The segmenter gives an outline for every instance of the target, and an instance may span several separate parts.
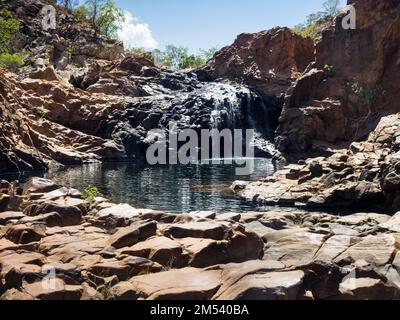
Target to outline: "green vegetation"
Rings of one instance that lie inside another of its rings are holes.
[[[351,88],[354,93],[358,96],[360,97],[361,101],[362,104],[371,108],[374,103],[379,96],[384,94],[384,90],[382,86],[380,85],[369,85],[365,86],[358,84],[360,83],[354,82],[356,83],[351,84]]]
[[[92,186],[88,186],[82,193],[82,197],[85,201],[85,207],[86,215],[93,215],[93,206],[95,202],[96,197],[100,196],[99,195],[99,192],[97,187]]]
[[[334,67],[332,65],[326,64],[323,69],[327,78],[335,77],[334,76],[335,72],[334,71]]]
[[[198,68],[206,64],[209,59],[218,51],[218,48],[212,48],[208,50],[199,50],[199,52],[195,54],[190,54],[188,48],[180,47],[172,45],[167,45],[164,51],[157,49],[152,52],[156,64],[161,66],[175,70],[181,70]]]
[[[75,16],[80,20],[89,24],[94,30],[96,35],[103,35],[109,37],[115,37],[118,30],[119,30],[121,22],[125,21],[123,11],[116,6],[115,1],[111,0],[85,0],[82,6],[77,7],[74,11]]]
[[[79,1],[80,0],[56,0],[57,4],[66,9],[70,11],[71,11],[78,5]]]
[[[298,25],[293,28],[293,31],[297,34],[305,38],[308,37],[312,38],[316,42],[320,42],[322,35],[322,30],[323,30],[330,25],[332,19],[336,16],[339,11],[340,0],[328,0],[323,3],[323,11],[311,14],[307,17],[306,22]]]
[[[36,116],[42,119],[46,117],[48,113],[49,112],[44,109],[44,108],[38,107],[40,108],[36,108],[35,112]]]
[[[20,25],[19,20],[15,19],[10,11],[4,9],[0,11],[0,69],[7,69],[11,71],[16,71],[20,67],[24,65],[24,63],[20,55],[16,53],[12,52],[11,42],[15,34],[19,31]]]

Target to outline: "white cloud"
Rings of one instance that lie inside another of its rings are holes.
[[[125,20],[122,24],[121,28],[118,32],[119,39],[123,41],[126,48],[140,47],[148,50],[155,49],[158,45],[157,41],[153,38],[152,33],[148,24],[137,23],[137,19],[128,11],[123,12],[125,16]]]

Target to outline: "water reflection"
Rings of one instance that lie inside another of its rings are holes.
[[[235,175],[235,165],[217,164],[177,165],[150,166],[140,163],[113,163],[89,165],[68,168],[57,171],[46,173],[45,177],[54,180],[56,183],[81,190],[90,185],[98,187],[102,194],[116,203],[128,203],[137,208],[146,208],[160,210],[168,212],[186,212],[198,210],[214,210],[219,212],[234,211],[241,212],[255,210],[254,205],[246,202],[236,196],[230,191],[229,187],[234,180],[255,180],[270,175],[274,172],[274,167],[270,159],[256,159],[254,175],[244,177]]]

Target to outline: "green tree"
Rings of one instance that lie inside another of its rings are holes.
[[[10,49],[10,43],[15,33],[19,31],[19,29],[20,25],[18,20],[14,19],[10,11],[4,9],[0,11],[0,53],[8,53]]]
[[[305,22],[294,27],[293,31],[303,37],[310,37],[316,42],[320,42],[322,35],[322,31],[331,24],[331,18],[335,16],[339,12],[340,0],[328,0],[323,3],[323,11],[321,11],[308,15]]]
[[[327,16],[333,17],[334,16],[339,12],[340,0],[328,0],[323,3],[324,12],[326,15]]]
[[[175,70],[179,70],[182,66],[182,62],[188,57],[188,49],[183,47],[179,47],[174,45],[167,45],[164,51],[157,49],[153,51],[153,56],[154,54],[156,64]]]
[[[117,32],[119,29],[121,24],[124,20],[124,15],[122,10],[118,8],[113,0],[86,0],[83,6],[79,7],[74,11],[78,19],[86,21],[91,25],[95,32],[95,35],[103,35],[109,37],[115,37]]]
[[[212,48],[208,50],[202,50],[200,49],[198,53],[194,54],[189,54],[188,48],[173,45],[169,45],[163,50],[157,49],[152,52],[155,60],[155,64],[174,70],[181,70],[198,68],[206,64],[207,61],[211,59],[218,50],[218,48]]]
[[[78,5],[79,1],[77,0],[57,0],[57,4],[65,8],[66,9],[71,11]]]
[[[11,42],[15,34],[19,31],[20,25],[19,21],[15,19],[10,11],[2,9],[4,10],[0,10],[0,68],[6,68],[14,72],[18,67],[21,67],[24,63],[20,56],[16,54],[12,53]]]
[[[201,54],[206,62],[212,58],[220,49],[219,47],[214,47],[207,50],[200,50]]]

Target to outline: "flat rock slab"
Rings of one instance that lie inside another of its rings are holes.
[[[207,239],[222,240],[224,239],[227,228],[225,225],[218,223],[209,221],[211,222],[195,222],[180,224],[171,225],[164,229],[163,231],[165,235],[175,238],[202,238]]]
[[[8,221],[13,220],[18,220],[23,218],[26,216],[21,212],[8,211],[6,212],[0,212],[0,225],[4,225],[7,224]]]
[[[143,257],[159,263],[165,266],[169,266],[177,264],[182,260],[182,251],[181,245],[177,242],[166,237],[153,237],[128,248],[124,248],[120,250],[121,254],[125,254],[133,256]]]
[[[155,235],[157,230],[157,222],[150,222],[139,225],[134,225],[126,228],[122,228],[113,235],[110,239],[108,244],[113,247],[117,249],[128,247],[134,245],[139,242],[147,239]]]
[[[314,260],[318,261],[322,261],[327,263],[331,263],[336,258],[350,247],[361,241],[360,238],[344,235],[335,235],[327,240],[322,246],[319,250],[315,256]]]
[[[253,260],[248,262],[240,263],[233,263],[225,265],[221,265],[222,273],[221,287],[213,298],[213,299],[217,299],[221,297],[228,289],[234,285],[244,277],[258,273],[266,273],[286,268],[283,263],[277,261],[259,260]]]
[[[113,216],[120,218],[125,218],[129,219],[135,217],[136,217],[147,214],[155,213],[159,213],[158,211],[142,209],[137,209],[127,204],[120,204],[118,205],[114,205],[112,206],[99,211],[96,215],[100,217]]]
[[[272,272],[260,274],[254,274],[245,276],[231,286],[222,294],[218,297],[218,300],[295,300],[298,296],[302,284],[304,279],[304,271],[289,271],[287,272]]]
[[[266,250],[265,255],[265,259],[272,260],[277,260],[283,262],[287,266],[298,266],[305,263],[312,261],[324,242],[326,237],[322,235],[318,234],[308,233],[297,233],[295,234],[281,239],[274,243],[270,248]]]
[[[133,299],[160,300],[208,300],[215,294],[220,286],[221,276],[221,270],[216,270],[204,271],[204,270],[192,268],[185,268],[183,269],[175,270],[154,274],[139,276],[133,278],[127,282],[122,282],[118,284],[111,289],[112,293],[116,299],[128,300]]]
[[[341,261],[349,258],[354,261],[360,260],[364,260],[377,266],[383,266],[389,263],[396,252],[398,246],[400,242],[400,235],[383,234],[376,236],[370,236],[363,238],[360,242],[353,246],[348,249],[335,259],[335,262],[339,263]]]
[[[380,279],[366,278],[349,278],[341,283],[339,289],[342,294],[337,299],[348,300],[396,300],[400,298],[400,292],[399,288],[392,286],[385,285]]]
[[[5,251],[0,254],[0,265],[1,275],[5,275],[14,267],[18,265],[29,264],[41,266],[45,264],[46,260],[45,256],[39,253],[23,251]]]

